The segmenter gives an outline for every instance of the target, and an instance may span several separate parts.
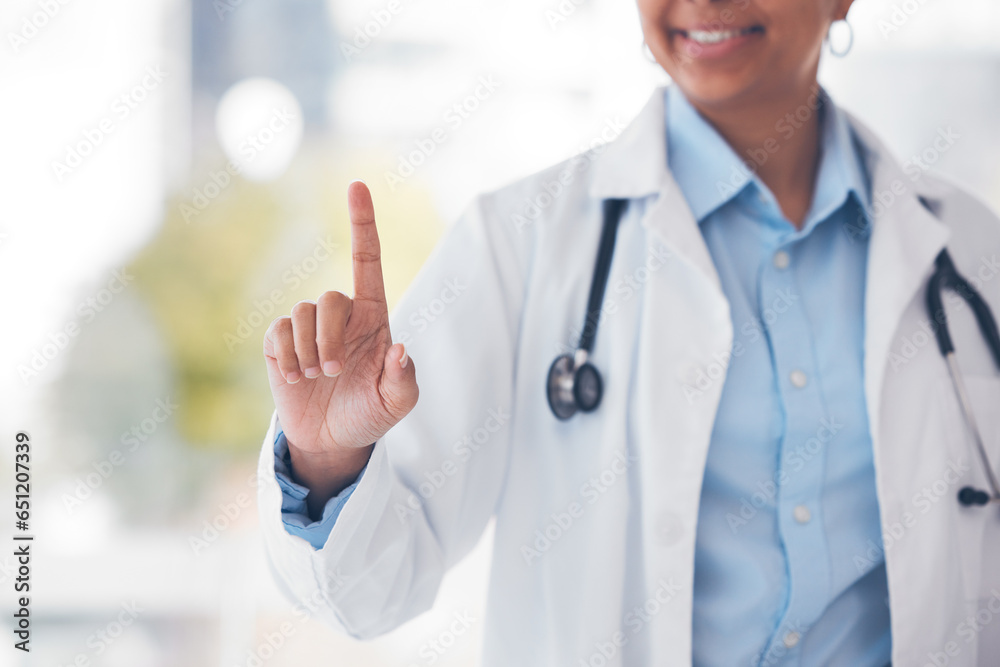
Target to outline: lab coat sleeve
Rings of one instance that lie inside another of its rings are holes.
[[[279,429],[274,448],[276,478],[282,493],[282,515],[283,525],[288,533],[305,538],[316,550],[323,547],[344,505],[356,487],[359,479],[364,473],[364,468],[354,482],[327,501],[319,519],[314,521],[310,518],[307,503],[309,489],[297,483],[292,479],[291,462],[288,453],[287,439]]]
[[[405,343],[414,362],[421,395],[414,410],[375,444],[367,468],[342,509],[323,548],[315,551],[306,540],[288,533],[281,521],[282,494],[275,479],[273,444],[277,418],[273,418],[260,460],[259,511],[268,560],[280,586],[293,601],[316,608],[314,612],[355,638],[370,638],[387,632],[432,607],[444,573],[474,547],[495,510],[506,474],[510,443],[514,365],[527,272],[529,234],[521,234],[498,209],[492,195],[480,196],[449,229],[391,316],[393,340]]]

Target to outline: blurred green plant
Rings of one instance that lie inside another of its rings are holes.
[[[350,177],[329,165],[329,151],[313,150],[312,155],[301,155],[282,178],[269,184],[254,184],[236,177],[214,197],[209,174],[187,192],[171,199],[160,233],[140,252],[128,268],[163,333],[174,362],[179,409],[176,425],[180,435],[195,446],[252,451],[258,448],[273,409],[262,354],[262,339],[272,319],[287,314],[298,299],[313,299],[329,288],[351,293],[349,221],[346,206],[346,186],[353,176],[366,175],[379,182],[380,166],[353,168]],[[416,187],[401,187],[391,194],[376,184],[373,188],[383,252],[383,269],[390,308],[412,279],[443,230],[426,192]],[[349,159],[337,160],[341,164],[363,164]]]

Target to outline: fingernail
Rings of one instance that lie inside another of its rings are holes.
[[[286,376],[286,382],[290,384],[294,384],[298,382],[301,377],[299,371],[291,371]]]
[[[305,376],[310,379],[313,379],[317,377],[321,374],[321,369],[318,367],[307,368],[304,372]]]
[[[408,361],[408,357],[405,346],[401,344],[402,354],[399,362],[401,367],[402,368],[406,368]]]
[[[335,377],[339,375],[342,369],[341,364],[336,361],[328,361],[323,364],[323,371],[326,376],[331,377]]]

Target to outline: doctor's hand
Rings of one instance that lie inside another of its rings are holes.
[[[290,317],[276,318],[264,336],[264,354],[278,418],[288,441],[295,478],[311,490],[306,500],[314,518],[328,499],[353,482],[370,457],[373,444],[415,407],[418,397],[414,366],[402,344],[392,344],[380,260],[380,247],[370,192],[364,183],[355,180],[347,189],[351,223],[354,299],[336,291],[325,291],[316,302],[302,301],[293,306]]]

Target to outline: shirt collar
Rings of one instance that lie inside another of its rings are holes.
[[[746,165],[757,166],[753,159],[763,160],[780,147],[783,138],[794,128],[789,121],[779,121],[775,127],[774,142],[763,145],[744,161],[690,103],[675,85],[666,90],[666,126],[669,168],[685,197],[696,220],[701,223],[713,212],[727,203],[748,188],[755,188],[777,211],[777,205],[769,189]],[[870,193],[859,142],[854,136],[845,113],[836,106],[821,87],[817,91],[821,116],[821,155],[813,201],[802,232],[806,233],[840,207],[852,193],[865,211],[869,210]],[[861,228],[868,228],[867,216],[862,214],[857,222],[851,222]]]

